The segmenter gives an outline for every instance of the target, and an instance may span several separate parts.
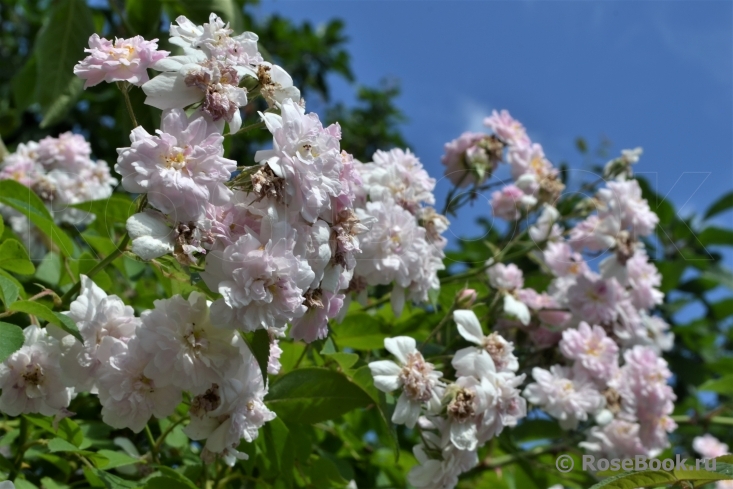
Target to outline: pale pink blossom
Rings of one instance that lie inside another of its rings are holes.
[[[201,273],[202,278],[211,289],[219,292],[224,297],[215,301],[211,310],[212,319],[218,326],[249,331],[272,328],[283,328],[285,323],[303,315],[307,309],[303,302],[303,294],[313,280],[314,274],[306,262],[293,254],[292,234],[285,229],[287,223],[280,223],[273,231],[274,235],[259,237],[253,234],[246,234],[222,251],[214,251],[208,254],[205,271]]]
[[[90,54],[74,67],[74,73],[80,78],[86,80],[83,88],[88,88],[103,82],[126,81],[134,85],[141,85],[149,80],[147,70],[151,65],[168,56],[169,52],[158,50],[157,39],[148,42],[141,36],[135,36],[129,39],[116,38],[114,42],[100,37],[96,34],[92,34],[89,39],[89,48],[84,51]]]
[[[524,283],[523,272],[513,263],[506,265],[502,263],[496,263],[498,264],[491,265],[487,272],[490,285],[498,290],[512,291],[523,288]]]
[[[325,338],[328,334],[328,321],[336,317],[343,306],[344,300],[344,294],[335,294],[329,291],[320,289],[316,289],[307,292],[305,296],[305,304],[308,309],[302,316],[293,320],[289,335],[296,340],[302,340],[309,344],[315,340]]]
[[[422,204],[431,205],[435,203],[433,192],[436,183],[435,179],[431,178],[417,157],[410,151],[397,148],[388,151],[378,150],[373,156],[373,162],[365,164],[359,167],[365,186],[372,201],[393,200],[415,215]]]
[[[624,297],[624,291],[614,278],[606,280],[587,273],[578,276],[575,284],[568,289],[568,304],[572,313],[580,319],[593,324],[603,324],[615,321],[619,314],[617,307]]]
[[[492,173],[494,165],[486,151],[477,145],[487,136],[481,133],[465,132],[457,138],[444,145],[444,154],[441,159],[442,163],[445,167],[445,174],[452,183],[459,187],[465,187],[472,185],[479,184]],[[478,178],[479,174],[476,170],[480,166],[482,178]]]
[[[66,374],[65,379],[68,384],[80,390],[93,390],[95,378],[107,363],[120,344],[126,344],[135,334],[140,321],[135,315],[133,308],[124,304],[120,298],[114,295],[108,295],[86,275],[80,275],[81,287],[78,297],[69,305],[69,311],[65,313],[75,322],[84,341],[80,343],[70,335],[64,338],[64,342],[70,342],[74,345],[63,355],[62,366]]]
[[[402,392],[399,397],[391,420],[397,424],[404,424],[410,428],[414,427],[422,410],[424,404],[429,412],[435,412],[440,409],[440,403],[443,387],[440,381],[441,372],[435,370],[433,364],[426,361],[416,347],[416,341],[412,338],[403,336],[392,338],[386,338],[384,342],[385,348],[397,358],[399,364],[389,360],[382,360],[369,363],[375,387],[384,392],[391,392],[401,388]]]
[[[128,428],[137,433],[141,432],[151,417],[165,418],[171,414],[182,400],[181,390],[169,384],[163,388],[143,373],[146,367],[151,360],[151,356],[145,352],[139,340],[133,339],[126,345],[118,345],[118,351],[111,357],[109,362],[101,372],[97,380],[99,399],[102,406],[102,420],[111,427],[119,429]]]
[[[504,110],[500,112],[494,110],[490,117],[484,118],[484,125],[488,127],[500,138],[508,144],[512,146],[528,146],[531,142],[523,125],[511,116],[508,111]]]
[[[586,372],[556,365],[548,371],[537,367],[533,368],[532,373],[535,382],[527,386],[523,394],[527,401],[540,407],[550,415],[557,419],[563,429],[567,430],[576,428],[579,422],[587,420],[589,415],[593,415],[602,409],[605,405],[605,399]]]
[[[236,371],[239,359],[238,341],[242,341],[234,331],[215,327],[210,320],[207,299],[203,294],[193,291],[186,300],[180,294],[167,299],[154,301],[154,309],[145,311],[141,316],[142,325],[137,332],[144,350],[151,356],[143,374],[161,387],[171,385],[191,392],[195,395],[204,391],[212,384]]]
[[[158,210],[169,215],[176,221],[195,221],[204,216],[207,204],[224,205],[230,200],[232,193],[224,184],[236,168],[236,162],[223,157],[223,137],[212,129],[202,117],[188,117],[180,108],[164,112],[160,129],[155,136],[150,134],[140,125],[131,132],[131,147],[117,149],[119,155],[115,170],[122,175],[122,186],[128,191],[134,193],[147,193],[148,202]]]
[[[329,128],[324,128],[317,114],[313,113],[306,114],[303,108],[290,100],[285,100],[282,105],[280,115],[270,113],[260,114],[273,136],[273,149],[257,151],[255,161],[265,164],[280,178],[284,179],[285,195],[281,196],[292,209],[298,209],[305,220],[311,224],[320,216],[330,216],[332,199],[339,197],[344,191],[341,180],[341,174],[344,162],[341,153],[339,140]]]
[[[507,185],[500,190],[492,192],[491,205],[493,216],[514,222],[522,216],[522,212],[534,206],[537,202],[536,198],[530,195],[525,194],[523,190],[514,185]]]
[[[618,369],[618,347],[614,341],[607,337],[604,329],[596,325],[591,328],[586,322],[581,322],[577,329],[568,329],[563,332],[563,338],[559,345],[560,351],[566,358],[577,361],[576,367],[579,365],[593,377],[597,379],[606,381],[611,379]]]
[[[723,443],[711,434],[706,434],[703,436],[694,437],[692,446],[694,450],[704,457],[710,459],[719,457],[729,453],[729,447],[727,444]]]
[[[58,340],[48,334],[47,329],[42,329],[36,325],[29,325],[23,331],[24,345],[0,364],[0,412],[13,417],[23,414],[38,413],[48,416],[61,415],[66,411],[74,392],[72,388],[66,388],[64,373],[60,365],[61,349]]]

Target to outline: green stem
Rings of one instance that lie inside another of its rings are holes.
[[[158,455],[157,444],[147,423],[144,430],[149,443],[150,447],[151,458],[153,463],[158,464],[159,462]]]
[[[729,426],[733,426],[733,417],[715,416],[708,418],[698,418],[690,416],[684,415],[677,415],[671,417],[673,421],[679,424],[704,424],[708,423]]]
[[[110,264],[117,258],[123,254],[130,240],[129,236],[126,232],[120,243],[114,252],[111,253],[99,263],[89,271],[86,275],[91,278]],[[81,280],[72,286],[61,298],[61,302],[65,304],[69,302],[74,295],[80,290],[81,284]]]
[[[455,308],[455,302],[451,306],[447,313],[436,326],[422,343],[421,348],[423,348],[427,343],[446,323],[452,316],[451,315]]]
[[[224,137],[228,137],[240,134],[240,133],[244,133],[254,129],[265,127],[265,122],[263,121],[259,121],[261,122],[254,123],[243,127],[238,130],[237,132],[224,135]]]
[[[183,417],[182,418],[171,424],[164,430],[158,438],[154,445],[156,453],[158,452],[162,444],[167,436],[171,433],[174,428],[183,422],[188,418]]]
[[[133,124],[133,127],[137,127],[139,125],[137,122],[129,95],[129,91],[130,85],[126,82],[117,82],[118,87],[122,93],[125,100],[126,107],[130,118]]]

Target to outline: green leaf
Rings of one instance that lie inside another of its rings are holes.
[[[677,478],[672,473],[664,471],[643,471],[621,474],[606,479],[592,486],[590,489],[630,489],[649,488],[671,483],[677,482]]]
[[[344,371],[348,370],[352,367],[357,363],[359,359],[359,355],[353,353],[337,352],[327,354],[325,355],[335,360]]]
[[[106,489],[135,489],[140,487],[140,484],[134,481],[130,481],[95,468],[85,467],[84,469],[85,475],[89,481],[89,482],[93,484],[92,479],[89,475],[90,474],[95,478],[101,481]]]
[[[1,275],[0,276],[0,299],[7,309],[11,304],[17,300],[19,294],[19,290],[17,286],[9,279]]]
[[[109,222],[124,225],[129,217],[135,213],[136,205],[128,196],[121,194],[112,194],[109,198],[105,199],[84,202],[70,206],[93,214],[99,219]]]
[[[22,479],[15,479],[14,483],[16,489],[38,489],[38,487],[34,484],[26,480]]]
[[[107,464],[101,467],[105,470],[109,470],[114,468],[126,466],[135,464],[139,462],[139,459],[130,456],[122,452],[115,451],[103,449],[96,452],[100,455],[104,457],[108,460]]]
[[[385,394],[377,389],[374,385],[373,377],[369,366],[365,365],[354,372],[351,379],[356,383],[366,392],[376,405],[381,419],[392,442],[394,451],[395,461],[399,461],[400,455],[400,450],[395,427],[391,420],[393,408],[387,404]]]
[[[381,322],[376,318],[363,313],[347,316],[342,323],[333,327],[334,337],[337,344],[342,348],[351,348],[355,350],[370,350],[383,348],[384,339],[388,336],[381,331]]]
[[[157,0],[126,0],[125,5],[125,10],[128,22],[135,29],[136,33],[147,38],[154,37],[158,31],[161,21],[161,2]]]
[[[3,235],[5,228],[3,217],[0,214],[0,238]],[[2,141],[1,137],[0,139],[0,143]]]
[[[679,480],[696,481],[710,481],[729,480],[733,480],[732,476],[720,473],[703,470],[696,470],[674,470],[673,473]]]
[[[161,472],[163,476],[171,480],[177,481],[184,485],[180,487],[186,487],[190,489],[197,489],[196,485],[189,479],[184,475],[177,471],[169,467],[163,466],[156,466],[157,470]]]
[[[267,405],[281,417],[285,422],[304,423],[314,423],[336,418],[347,412],[360,407],[364,407],[372,403],[370,396],[360,387],[351,381],[341,373],[321,368],[312,367],[295,370],[279,378],[271,387],[266,400]]]
[[[733,374],[729,374],[717,379],[712,379],[707,381],[699,386],[698,390],[703,391],[708,391],[726,395],[733,395]]]
[[[77,453],[83,451],[76,446],[61,438],[54,438],[48,442],[47,446],[50,452],[73,452]]]
[[[35,271],[35,267],[30,260],[27,252],[23,245],[18,240],[7,240],[0,245],[0,267],[8,271],[24,275],[32,275]]]
[[[704,216],[704,219],[707,219],[711,217],[727,210],[733,207],[733,190],[720,198],[709,207]]]
[[[22,347],[24,343],[24,339],[23,330],[18,326],[8,323],[0,322],[0,362],[4,362],[7,358]]]
[[[28,414],[23,416],[31,423],[49,433],[53,434],[77,447],[81,446],[84,440],[84,435],[78,424],[69,418],[62,419],[58,424],[58,429],[54,429],[52,422],[52,418],[47,417],[36,414]]]
[[[62,113],[72,105],[78,95],[75,91],[81,81],[73,73],[74,65],[85,56],[84,50],[88,45],[88,39],[94,32],[94,24],[91,12],[84,0],[61,0],[56,2],[39,33],[35,46],[38,79],[44,81],[38,85],[37,97],[43,112],[46,125],[58,120]]]
[[[44,110],[45,114],[39,125],[43,129],[54,125],[62,121],[75,104],[80,95],[83,90],[83,81],[76,77],[69,80],[68,84],[49,106]]]
[[[314,487],[321,488],[343,488],[349,483],[339,472],[337,466],[331,461],[323,456],[314,461],[310,468],[311,482]]]
[[[84,342],[75,323],[67,316],[53,311],[41,303],[32,301],[20,301],[13,304],[7,309],[33,315],[59,327],[82,342]]]
[[[164,476],[152,477],[154,478],[149,479],[143,487],[145,489],[191,489],[192,486],[183,482],[179,480]]]
[[[733,246],[733,230],[715,227],[707,227],[698,234],[698,239],[704,246],[721,245]]]
[[[265,382],[267,382],[267,370],[270,348],[269,334],[266,330],[261,329],[250,334],[244,335],[244,338],[251,351],[255,357],[260,368],[262,376]]]
[[[20,70],[11,80],[11,85],[13,97],[19,110],[23,110],[33,103],[37,84],[37,63],[36,56],[32,55],[26,62]]]
[[[0,203],[5,204],[26,215],[36,227],[50,238],[58,247],[60,252],[66,256],[70,256],[73,250],[73,244],[70,238],[55,224],[48,210],[38,196],[28,188],[13,180],[4,180],[0,182]]]

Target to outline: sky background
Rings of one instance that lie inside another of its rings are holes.
[[[587,139],[593,149],[603,138],[612,141],[612,154],[641,145],[645,152],[635,171],[650,178],[660,194],[672,200],[682,215],[703,209],[733,186],[733,2],[727,1],[385,1],[263,0],[254,13],[262,16],[277,13],[296,21],[308,20],[317,25],[336,17],[345,21],[354,73],[359,83],[374,86],[386,78],[399,81],[403,93],[396,102],[408,118],[402,132],[431,175],[438,179],[436,194],[439,209],[451,185],[442,179],[443,144],[467,130],[482,130],[482,120],[494,109],[505,109],[525,124],[532,139],[542,144],[551,162],[567,161],[574,170],[588,167],[573,143],[579,135]],[[476,236],[475,217],[491,215],[485,199],[451,221],[454,236]],[[355,87],[339,78],[332,79],[333,99],[353,103]],[[733,226],[733,214],[720,215],[718,223]]]

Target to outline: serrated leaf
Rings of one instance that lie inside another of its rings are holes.
[[[18,326],[8,323],[0,322],[0,363],[3,362],[11,355],[22,347],[25,339],[23,334],[23,330]]]
[[[84,342],[75,323],[67,316],[53,311],[41,303],[33,301],[20,301],[13,304],[7,309],[33,315],[59,327],[82,342]]]
[[[48,210],[40,199],[33,191],[17,182],[12,180],[4,180],[0,182],[0,202],[9,206],[27,216],[34,225],[54,242],[59,249],[60,252],[66,256],[70,256],[73,250],[73,243],[69,237],[55,224]]]
[[[733,480],[733,476],[705,470],[674,470],[673,473],[678,480],[693,481],[708,481]]]
[[[32,275],[35,271],[35,267],[29,258],[27,251],[19,241],[10,239],[0,244],[0,267],[8,271],[24,275]]]
[[[295,370],[281,377],[273,383],[265,400],[267,405],[281,417],[285,422],[314,424],[318,422],[336,418],[347,412],[360,407],[364,407],[372,403],[370,396],[358,385],[350,381],[344,374],[323,368],[312,367]]]
[[[9,279],[1,275],[0,276],[0,299],[7,309],[13,303],[18,299],[19,294],[19,290],[17,286]]]
[[[78,83],[73,72],[74,65],[85,56],[84,50],[88,45],[88,39],[94,32],[94,24],[91,12],[84,0],[61,0],[55,3],[38,35],[35,47],[38,79],[44,81],[38,85],[37,97],[47,122],[50,116],[58,117],[58,112],[75,100],[72,88]]]

